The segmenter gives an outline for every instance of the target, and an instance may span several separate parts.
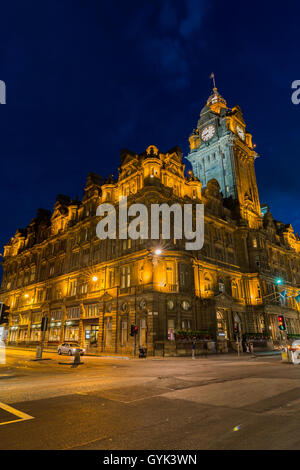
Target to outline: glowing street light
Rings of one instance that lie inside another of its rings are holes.
[[[157,249],[153,252],[156,253],[154,254],[158,256],[162,254],[162,250],[161,249]]]
[[[23,296],[26,298],[30,297],[29,296],[29,294],[27,293]]]
[[[282,280],[281,278],[277,278],[275,282],[276,282],[277,285],[281,285],[283,281]]]
[[[97,276],[93,276],[92,279],[93,282],[97,282],[98,278]]]

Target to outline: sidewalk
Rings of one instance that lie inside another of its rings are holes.
[[[108,355],[102,353],[96,354],[88,352],[84,354],[84,356],[95,357],[112,358],[125,359],[129,359],[133,358],[129,356],[122,356],[119,354],[111,354],[113,353],[107,354]],[[7,345],[6,348],[8,350],[21,351],[32,352],[36,353],[36,348],[35,346],[23,347]],[[47,348],[43,348],[43,353],[49,354],[53,354],[57,355],[58,354],[56,349],[53,349],[45,347]]]
[[[222,353],[208,354],[207,357],[201,354],[195,356],[195,360],[212,361],[229,361],[243,359],[254,359],[257,357],[270,356],[268,357],[280,356],[280,351],[275,350],[273,351],[264,351],[254,352],[253,354],[247,353],[242,353],[238,356],[237,352]],[[133,355],[127,356],[118,354],[110,353],[107,354],[103,353],[94,354],[96,353],[85,353],[83,357],[90,357],[106,359],[125,360],[140,360],[138,361],[149,360],[158,361],[175,360],[179,361],[180,360],[192,359],[192,356],[148,356],[145,358],[139,358],[137,353],[135,357]],[[10,346],[6,346],[6,350],[17,351],[32,352],[35,356],[36,347],[26,347]],[[55,349],[43,348],[43,354],[53,355],[57,356],[57,352]]]

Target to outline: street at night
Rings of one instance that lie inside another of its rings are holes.
[[[35,352],[7,349],[7,366],[1,365],[0,394],[1,406],[0,449],[7,449],[187,449],[300,449],[300,440],[298,431],[300,410],[300,367],[282,363],[280,356],[255,358],[248,355],[238,356],[233,354],[198,358],[159,358],[139,359],[82,357],[83,364],[75,368],[70,367],[74,358],[45,353],[43,361],[32,361]],[[22,421],[9,422],[20,418],[12,413],[14,409],[29,416]],[[12,407],[11,413],[5,410],[5,405]]]
[[[262,464],[261,451],[300,450],[300,270],[299,137],[300,121],[299,24],[300,2],[189,0],[108,0],[39,1],[1,2],[0,55],[0,206],[0,449],[10,465],[94,469],[115,465],[130,468],[152,465],[192,465],[213,467],[227,465],[256,467]],[[276,466],[282,466],[275,452]]]

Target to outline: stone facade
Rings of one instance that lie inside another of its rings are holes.
[[[187,349],[175,340],[177,330],[196,330],[200,338],[211,337],[227,350],[227,346],[233,345],[237,334],[270,336],[273,341],[278,341],[277,314],[285,313],[289,334],[300,334],[299,304],[300,278],[300,241],[291,226],[274,220],[269,210],[262,217],[254,169],[255,152],[250,134],[245,132],[245,125],[239,106],[229,110],[225,101],[215,89],[201,113],[197,129],[190,136],[191,152],[187,157],[195,170],[186,175],[180,149],[176,147],[164,154],[151,144],[141,155],[127,150],[122,151],[118,180],[111,177],[105,180],[93,172],[88,175],[82,202],[59,194],[52,212],[40,209],[28,227],[16,232],[4,249],[1,300],[10,306],[7,344],[36,345],[41,339],[40,323],[43,316],[49,319],[45,342],[48,347],[55,347],[64,340],[77,341],[89,351],[94,353],[136,355],[140,346],[146,346],[149,354],[174,354]],[[202,250],[186,251],[185,240],[99,239],[95,233],[99,218],[96,214],[97,207],[103,202],[112,204],[118,209],[119,199],[125,197],[131,203],[156,204],[205,204],[205,241]],[[132,325],[138,325],[138,335],[130,336]]]

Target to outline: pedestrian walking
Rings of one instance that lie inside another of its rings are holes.
[[[242,338],[242,349],[245,354],[247,351],[246,344],[246,340],[244,335]]]
[[[192,359],[195,359],[195,356],[196,344],[194,340],[192,343]]]

